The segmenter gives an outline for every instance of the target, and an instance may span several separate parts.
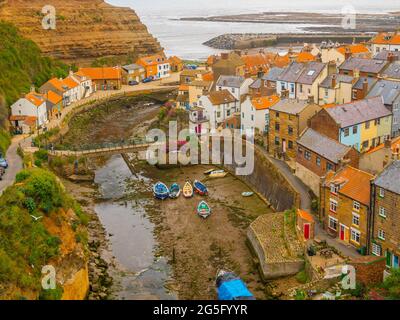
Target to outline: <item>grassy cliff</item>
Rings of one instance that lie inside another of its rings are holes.
[[[21,171],[16,178],[16,184],[6,190],[0,198],[0,299],[61,299],[64,290],[59,284],[56,290],[44,291],[41,286],[42,267],[49,264],[53,265],[59,274],[70,274],[84,268],[85,262],[86,239],[84,226],[87,222],[87,218],[74,200],[67,195],[55,176],[47,170],[37,168]],[[41,217],[37,222],[33,217]],[[60,280],[59,275],[56,280]]]
[[[19,32],[12,24],[0,21],[0,127],[4,128],[5,121],[8,115],[8,111],[7,107],[16,101],[23,93],[27,93],[32,85],[39,87],[51,77],[55,76],[59,77],[67,75],[68,70],[68,66],[62,63],[43,56],[38,46],[32,41],[21,36]]]

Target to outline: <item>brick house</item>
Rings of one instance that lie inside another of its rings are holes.
[[[377,78],[380,73],[385,69],[388,64],[388,62],[384,60],[373,59],[369,59],[352,57],[343,62],[339,67],[339,73],[345,75],[354,76],[352,77],[357,77],[357,75],[364,77],[372,77]]]
[[[354,101],[358,100],[362,100],[366,98],[370,90],[375,84],[378,80],[376,78],[366,77],[358,77],[354,83],[353,82],[352,91],[352,100]]]
[[[346,164],[348,164],[358,169],[359,161],[359,154],[354,148],[344,145],[317,132],[310,128],[307,128],[297,141],[296,169],[295,174],[319,197],[321,177],[325,176],[330,171],[337,171]]]
[[[328,173],[321,184],[320,199],[320,219],[328,233],[337,238],[341,241],[363,251],[366,254],[369,250],[369,244],[371,236],[372,217],[370,207],[370,191],[371,181],[375,176],[350,166],[346,166],[335,173],[332,171]]]
[[[91,79],[93,87],[93,91],[102,90],[106,91],[107,90],[117,90],[121,89],[123,80],[122,73],[122,69],[119,67],[98,67],[96,68],[80,68],[79,73]]]
[[[297,150],[297,140],[302,132],[306,129],[308,120],[322,109],[311,101],[303,101],[291,99],[284,99],[269,108],[269,152],[273,155],[285,155],[295,159]]]
[[[382,97],[379,96],[341,105],[335,105],[324,108],[317,114],[310,119],[309,127],[343,144],[350,146],[354,146],[357,151],[362,152],[366,152],[370,149],[382,143],[390,137],[392,124],[392,113],[385,107]]]
[[[400,161],[395,161],[390,165],[380,174],[376,178],[371,185],[372,192],[373,220],[373,235],[371,241],[371,250],[374,255],[386,257],[386,265],[391,268],[399,268],[400,248],[400,197]]]
[[[220,75],[241,76],[245,76],[245,63],[237,53],[233,52],[229,53],[221,53],[221,58],[216,61],[212,66],[212,70],[214,75],[214,79],[219,79]]]

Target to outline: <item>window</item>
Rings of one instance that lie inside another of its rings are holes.
[[[385,240],[385,234],[384,230],[380,229],[378,231],[378,238],[381,240]]]
[[[302,93],[303,91],[303,86],[301,83],[299,87],[299,92]]]
[[[333,171],[333,165],[332,164],[328,162],[326,165],[327,172],[328,171]]]
[[[311,152],[310,152],[306,150],[304,153],[304,158],[309,161],[311,160]]]
[[[298,153],[301,154],[303,153],[303,149],[300,147],[298,147]]]
[[[289,126],[288,126],[288,133],[289,135],[293,135],[293,127]]]
[[[244,112],[242,112],[242,118],[246,117],[245,116]]]
[[[344,136],[347,137],[349,136],[349,128],[345,128],[344,131]]]
[[[385,218],[387,217],[386,213],[386,209],[384,207],[380,206],[379,209],[379,216],[380,216],[384,218]]]
[[[376,256],[381,256],[381,246],[375,243],[373,243],[372,246],[372,254]]]
[[[231,91],[233,93],[235,93],[235,88],[232,88]]]
[[[382,198],[384,198],[385,194],[385,190],[382,188],[380,188],[379,191],[379,196]]]
[[[331,184],[330,188],[330,192],[333,194],[337,195],[339,190],[339,186],[334,184]]]
[[[279,137],[275,137],[275,145],[278,146],[280,145]]]
[[[295,91],[295,84],[291,83],[290,86],[290,93],[292,93],[292,95]]]
[[[358,127],[357,126],[353,126],[353,134],[357,134],[358,130]]]
[[[329,217],[329,228],[335,231],[337,231],[338,225],[338,220],[330,216]]]
[[[357,211],[357,213],[360,209],[360,203],[356,201],[353,201],[353,210]]]
[[[316,157],[316,164],[317,166],[321,166],[321,158],[317,157]]]
[[[254,115],[251,115],[251,120],[254,121]]]
[[[221,116],[221,112],[217,112],[217,117],[219,118]]]
[[[332,199],[330,199],[330,211],[336,213],[337,211],[337,201]]]
[[[279,118],[279,112],[276,112],[276,118]]]
[[[375,122],[375,126],[380,125],[380,119],[376,119]]]
[[[352,224],[356,226],[359,226],[360,224],[360,215],[356,213],[352,213]]]
[[[351,240],[356,243],[359,244],[360,242],[360,238],[361,234],[358,230],[351,228]]]
[[[288,147],[289,149],[293,149],[293,142],[289,140],[288,143]]]
[[[280,124],[279,123],[275,123],[275,131],[279,132],[280,128]]]
[[[370,121],[367,121],[365,124],[365,129],[369,129],[370,127]]]
[[[325,89],[325,96],[324,94],[325,98],[328,98],[329,94],[329,90],[327,89]]]

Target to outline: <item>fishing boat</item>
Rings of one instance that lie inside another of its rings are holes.
[[[172,184],[169,191],[170,191],[169,193],[169,197],[173,199],[175,199],[179,197],[181,192],[181,188],[180,188],[179,184],[175,183],[173,184]]]
[[[207,170],[203,172],[205,176],[206,175],[210,175],[214,170],[215,172],[215,169],[210,169],[208,170]]]
[[[161,182],[157,182],[153,187],[153,189],[154,197],[161,200],[167,199],[169,196],[169,190],[167,186],[163,183]]]
[[[201,195],[206,195],[208,194],[208,190],[206,186],[204,184],[197,180],[195,180],[193,185],[194,189],[195,192]]]
[[[250,197],[254,195],[254,192],[243,192],[242,195],[244,197]]]
[[[222,270],[218,272],[216,279],[216,284],[218,296],[218,300],[255,300],[255,298],[251,292],[248,289],[245,283],[235,273],[228,271]]]
[[[185,198],[189,198],[193,196],[193,187],[189,181],[187,181],[184,186],[183,189],[183,195]]]
[[[201,201],[198,206],[197,211],[198,215],[204,219],[211,215],[211,209],[209,205],[204,201]]]
[[[225,177],[228,173],[223,170],[214,170],[216,171],[212,171],[209,175],[210,178],[221,178]]]

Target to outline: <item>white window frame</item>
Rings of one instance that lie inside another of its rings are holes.
[[[361,206],[360,202],[357,201],[353,201],[353,210],[354,210],[358,212],[360,211]]]
[[[382,249],[380,245],[375,243],[372,243],[372,254],[376,256],[381,256],[382,254]]]
[[[385,196],[385,189],[381,188],[379,190],[379,196],[382,198],[386,197]]]
[[[379,216],[383,218],[387,218],[386,211],[385,207],[381,206],[379,208]]]
[[[360,225],[360,215],[358,213],[354,213],[353,211],[352,216],[352,224],[359,227]],[[358,222],[356,223],[355,224],[355,219]]]
[[[360,244],[361,238],[361,232],[354,228],[351,228],[351,238],[352,242],[359,244]],[[357,237],[358,235],[358,239],[357,241]]]
[[[337,231],[338,229],[338,224],[339,226],[338,219],[335,218],[331,216],[329,216],[329,220],[327,221],[329,221],[328,226],[331,230]],[[336,229],[332,228],[331,223],[331,221],[334,221],[336,225]]]
[[[338,202],[336,200],[332,199],[330,199],[330,211],[336,213],[337,213]],[[332,204],[334,204],[334,210],[331,209],[333,209]]]
[[[378,235],[377,235],[380,240],[385,240],[385,231],[381,229],[378,230]]]

